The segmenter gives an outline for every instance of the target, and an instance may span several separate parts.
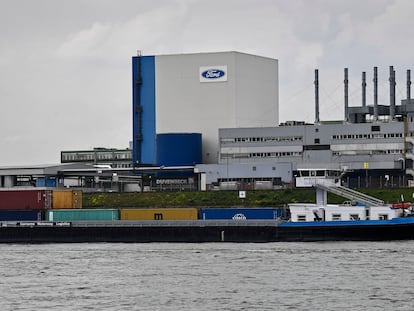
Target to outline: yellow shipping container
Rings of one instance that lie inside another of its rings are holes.
[[[78,190],[53,190],[52,201],[52,208],[55,209],[63,209],[82,208],[82,191]]]
[[[120,219],[123,220],[198,220],[198,210],[195,208],[160,208],[158,209],[121,209],[120,214]]]

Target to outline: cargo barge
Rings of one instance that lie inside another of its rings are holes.
[[[237,242],[241,243],[256,242],[346,241],[371,241],[414,240],[414,214],[412,205],[406,203],[387,205],[382,201],[341,186],[338,182],[337,174],[326,170],[320,172],[299,174],[296,181],[297,186],[311,186],[316,188],[316,204],[302,203],[289,204],[287,208],[160,208],[134,209],[130,208],[120,209],[83,209],[74,204],[73,197],[79,198],[79,194],[68,193],[58,194],[70,199],[68,204],[64,204],[55,199],[50,204],[42,198],[48,194],[42,192],[34,197],[32,207],[40,210],[27,211],[25,204],[22,212],[15,209],[19,206],[13,206],[13,210],[2,211],[4,219],[0,219],[0,243],[56,243],[115,242],[129,243],[142,242]],[[337,205],[327,204],[327,191],[338,194],[351,200],[346,204]]]
[[[177,221],[96,221],[50,222],[46,221],[32,222],[0,222],[0,243],[74,243],[97,242],[119,243],[154,242],[237,242],[241,243],[254,242],[292,242],[315,241],[375,241],[408,240],[414,239],[414,217],[407,217],[388,220],[372,221],[316,222],[303,223],[291,222],[247,220],[243,221],[211,220]]]

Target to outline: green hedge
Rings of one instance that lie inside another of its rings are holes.
[[[315,191],[312,189],[284,189],[286,190],[263,191],[246,191],[246,199],[240,199],[238,195],[238,191],[219,191],[197,192],[155,192],[133,193],[103,193],[83,194],[83,208],[107,208],[130,207],[234,207],[241,206],[264,207],[281,207],[289,203],[296,203],[300,202],[311,203],[315,203]],[[401,202],[401,194],[406,202],[413,201],[413,189],[406,188],[404,189],[359,189],[359,191],[383,200],[388,203],[394,203]],[[328,203],[341,203],[347,199],[332,194],[328,194]]]

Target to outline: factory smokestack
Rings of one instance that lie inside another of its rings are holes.
[[[411,71],[409,70],[407,70],[407,100],[410,100],[411,98]]]
[[[366,72],[362,72],[362,107],[366,107],[366,84],[367,86],[366,79]]]
[[[344,108],[344,112],[345,122],[347,122],[349,121],[348,110],[348,68],[345,68],[344,71]]]
[[[319,115],[319,86],[318,73],[318,69],[315,69],[315,79],[314,83],[315,87],[315,123],[319,123],[320,122]]]
[[[376,67],[374,67],[374,80],[373,78],[374,86],[374,121],[377,121],[378,119],[378,68]]]
[[[390,121],[395,120],[395,84],[396,86],[395,79],[395,72],[392,65],[389,68],[390,75],[389,79],[390,85]]]

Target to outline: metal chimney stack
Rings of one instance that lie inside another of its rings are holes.
[[[366,72],[362,72],[362,107],[366,107],[366,84],[367,86],[366,79]]]
[[[407,100],[410,100],[411,98],[411,71],[409,70],[407,70]]]
[[[395,79],[395,72],[392,65],[391,67],[390,65],[389,71],[390,75],[389,79],[390,85],[390,121],[395,120],[395,84],[396,86]]]
[[[314,83],[315,87],[315,123],[319,123],[320,122],[319,115],[319,86],[318,73],[318,69],[315,69],[315,79]]]
[[[344,107],[344,112],[345,122],[347,122],[349,121],[348,108],[348,68],[344,68]]]
[[[373,78],[374,86],[374,121],[377,121],[378,119],[378,68],[376,67],[374,67],[374,80]]]

